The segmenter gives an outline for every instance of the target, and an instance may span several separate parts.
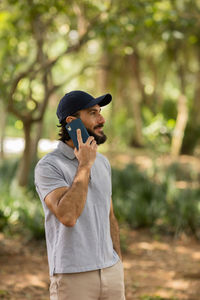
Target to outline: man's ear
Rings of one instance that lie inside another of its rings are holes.
[[[66,119],[66,123],[69,123],[74,120],[77,119],[76,117],[72,116],[68,116]]]

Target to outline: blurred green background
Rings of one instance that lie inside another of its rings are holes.
[[[65,93],[75,89],[85,90],[95,96],[110,92],[113,97],[112,103],[102,111],[106,120],[105,131],[108,137],[108,142],[100,147],[100,151],[110,159],[112,165],[113,199],[115,212],[121,226],[125,225],[129,228],[148,228],[155,234],[171,234],[176,236],[185,233],[200,238],[200,216],[200,110],[200,1],[177,0],[147,1],[78,0],[74,1],[2,0],[0,4],[0,108],[1,112],[0,125],[1,156],[0,169],[0,230],[8,235],[21,234],[30,239],[44,239],[44,233],[42,208],[34,187],[33,171],[36,163],[46,152],[38,146],[41,139],[58,140],[58,121],[55,113],[58,102]],[[9,137],[16,142],[10,151],[6,146]],[[16,139],[21,137],[24,141],[24,149],[22,153]]]

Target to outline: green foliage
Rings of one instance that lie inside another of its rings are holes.
[[[141,296],[140,299],[143,300],[165,300],[165,299],[159,296],[153,296],[143,295],[145,296]]]
[[[9,216],[5,215],[3,211],[1,209],[0,212],[0,231],[2,231],[7,225],[9,221]]]
[[[162,202],[161,200],[163,197],[162,193],[165,192],[152,182],[150,180],[145,174],[140,172],[136,166],[137,165],[129,165],[123,170],[118,170],[114,169],[112,177],[113,183],[113,196],[116,216],[121,222],[125,221],[134,228],[145,227],[152,226],[157,218],[161,210]]]
[[[52,0],[43,2],[34,0],[30,3],[24,0],[2,0],[0,14],[0,99],[6,113],[8,107],[13,116],[8,116],[7,135],[21,136],[23,127],[30,120],[37,122],[42,118],[43,106],[49,99],[49,107],[45,114],[43,137],[55,139],[57,135],[55,112],[59,98],[66,92],[73,89],[84,89],[96,95],[105,89],[113,95],[112,110],[108,116],[108,130],[116,148],[121,149],[138,141],[141,136],[145,146],[157,152],[169,152],[171,144],[171,139],[176,122],[179,95],[183,94],[187,99],[189,119],[185,132],[182,149],[184,153],[193,153],[199,142],[200,128],[198,107],[199,103],[199,52],[200,46],[199,23],[200,1],[138,0],[111,1],[103,0],[90,1],[80,0],[67,2]],[[178,178],[192,181],[196,175],[187,173],[177,165],[168,170],[152,170],[152,176],[142,173],[134,166],[129,166],[124,170],[113,170],[114,199],[118,218],[134,227],[150,226],[166,228],[175,232],[189,229],[195,233],[199,225],[199,208],[198,203],[199,191],[176,189],[175,182]],[[24,191],[16,202],[12,184],[18,162],[6,162],[0,166],[0,175],[3,200],[0,205],[0,227],[4,228],[14,219],[20,224],[25,223],[30,230],[36,232],[41,220],[40,204],[34,190],[32,170],[29,177],[28,194]],[[37,130],[30,128],[32,142]],[[34,205],[29,211],[28,205],[29,201]],[[105,76],[99,76],[99,69]]]
[[[5,220],[1,229],[9,234],[23,234],[26,239],[32,239],[30,238],[40,239],[44,239],[44,221],[43,212],[41,206],[41,204],[38,199],[33,198],[31,194],[19,191],[17,191],[17,187],[15,187],[15,195],[7,189],[3,191],[2,190],[0,208],[3,213],[0,217],[0,221],[2,224],[2,220]]]
[[[141,300],[176,300],[178,299],[173,297],[171,298],[165,298],[158,296],[153,296],[143,295],[145,296],[141,296],[140,299]]]
[[[162,172],[165,172],[166,170],[165,176],[169,178],[171,176],[173,176],[176,181],[184,181],[186,182],[199,181],[200,178],[198,170],[195,170],[191,165],[187,163],[181,164],[177,162],[174,162],[167,167],[165,168],[161,168]]]
[[[6,299],[8,296],[9,298],[9,292],[6,290],[0,290],[0,296],[2,299]],[[5,297],[6,298],[4,298],[4,297]]]
[[[14,178],[18,165],[18,160],[16,159],[12,159],[8,160],[8,159],[0,162],[0,188],[2,189],[4,186],[9,187],[13,178]]]
[[[148,126],[143,127],[143,134],[146,140],[146,144],[155,151],[158,152],[168,152],[169,150],[171,137],[173,128],[172,123],[168,120],[164,119],[164,116],[160,113],[150,119],[148,124],[146,125]],[[175,126],[175,120],[174,122],[173,126],[174,124]]]
[[[121,224],[120,229],[120,246],[123,253],[126,253],[128,249],[128,238],[129,230],[129,226],[128,226],[124,223],[125,224]]]
[[[200,124],[194,124],[193,121],[193,116],[191,116],[191,119],[186,128],[185,133],[184,140],[183,138],[182,152],[188,154],[193,154],[193,152],[199,141],[200,133]]]
[[[130,144],[130,142],[132,135],[133,131],[134,123],[133,119],[128,117],[128,111],[126,107],[124,105],[124,107],[117,111],[117,113],[113,116],[112,121],[107,123],[106,126],[108,130],[108,136],[112,137],[112,134],[114,137],[114,142],[116,146],[116,147],[120,147],[120,149],[128,144]]]
[[[170,99],[165,99],[165,100],[162,107],[162,113],[164,117],[166,120],[170,119],[174,119],[175,121],[177,114],[177,110],[176,103],[173,99],[173,101]]]
[[[178,234],[184,231],[185,232],[192,233],[197,236],[200,226],[200,205],[199,201],[200,195],[200,189],[178,189],[176,186],[176,180],[179,175],[178,168],[174,166],[174,167],[162,169],[152,169],[149,175],[144,172],[141,172],[136,165],[129,165],[122,169],[113,169],[112,180],[113,178],[113,200],[115,212],[118,219],[121,223],[125,222],[133,228],[147,227],[171,233]]]
[[[138,103],[138,115],[141,120],[141,132],[144,136],[144,145],[162,152],[169,151],[174,126],[177,115],[177,104],[179,95],[184,94],[188,100],[188,108],[191,116],[185,133],[183,149],[184,153],[193,153],[199,139],[199,123],[198,114],[195,104],[195,99],[199,99],[199,59],[198,55],[200,46],[199,27],[199,1],[170,1],[166,0],[158,1],[149,0],[123,1],[90,1],[84,0],[67,2],[51,0],[44,2],[34,1],[30,3],[26,1],[2,0],[0,15],[0,56],[2,67],[0,71],[0,99],[6,108],[11,96],[13,100],[11,112],[16,118],[8,118],[9,128],[5,130],[8,135],[22,135],[22,126],[17,121],[27,116],[23,121],[33,118],[37,120],[40,115],[40,110],[45,98],[46,80],[50,91],[46,94],[51,95],[50,104],[45,117],[43,135],[49,138],[55,138],[55,125],[56,121],[55,112],[58,99],[69,90],[82,88],[95,94],[103,90],[107,90],[113,94],[115,113],[111,115],[114,138],[119,141],[117,146],[133,144],[137,137],[133,111],[137,110],[133,102]],[[99,67],[103,67],[105,78],[99,80]],[[89,70],[80,71],[86,64],[90,65]],[[86,32],[85,37],[82,42],[81,35]],[[16,83],[19,74],[21,79]],[[74,78],[76,71],[78,75]],[[46,70],[48,75],[46,79]]]
[[[16,169],[18,164],[18,160],[5,160],[0,166],[0,186],[1,190],[0,201],[0,230],[5,232],[14,234],[17,233],[23,234],[28,239],[32,238],[39,239],[44,239],[44,218],[41,204],[35,192],[33,181],[33,166],[29,183],[29,190],[20,188],[16,185],[15,178]]]
[[[182,166],[177,163],[167,167],[159,168],[153,167],[146,172],[139,170],[137,166],[133,164],[128,165],[123,169],[118,169],[114,168],[112,171],[113,193],[113,201],[115,213],[117,218],[121,224],[126,224],[132,228],[142,228],[147,227],[159,232],[178,234],[182,232],[191,233],[199,238],[200,220],[200,189],[178,189],[176,186],[176,181],[185,180],[189,182],[194,179],[198,179],[198,175],[193,170],[186,166]],[[3,162],[0,166],[0,186],[1,190],[0,203],[0,230],[15,233],[22,233],[29,238],[34,238],[39,239],[44,238],[44,219],[42,206],[35,190],[33,179],[33,164],[28,189],[19,189],[15,183],[14,177],[18,163],[16,159]],[[126,231],[122,227],[121,238],[121,243],[124,250],[127,248],[127,240]]]
[[[19,217],[17,221],[18,221],[21,228],[22,223],[24,226],[23,231],[20,227],[20,231],[24,232],[28,237],[29,238],[40,239],[44,239],[45,235],[44,230],[44,219],[42,207],[40,201],[35,201],[35,199],[31,199],[31,197],[27,197],[29,201],[25,205],[21,205],[21,207],[18,207]],[[22,203],[24,199],[25,200],[25,196],[23,200],[21,197],[20,199]],[[34,201],[30,206],[30,200]]]

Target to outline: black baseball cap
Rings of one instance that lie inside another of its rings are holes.
[[[101,106],[105,106],[111,102],[112,98],[111,94],[106,94],[99,97],[95,98],[89,94],[83,91],[77,90],[68,93],[64,95],[64,96],[60,101],[57,108],[57,116],[59,120],[60,124],[67,116],[69,116],[77,112],[77,111],[91,107],[97,104]]]

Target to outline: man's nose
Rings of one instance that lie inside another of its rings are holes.
[[[104,124],[105,122],[105,121],[104,117],[100,114],[98,120],[98,121],[100,124]]]

